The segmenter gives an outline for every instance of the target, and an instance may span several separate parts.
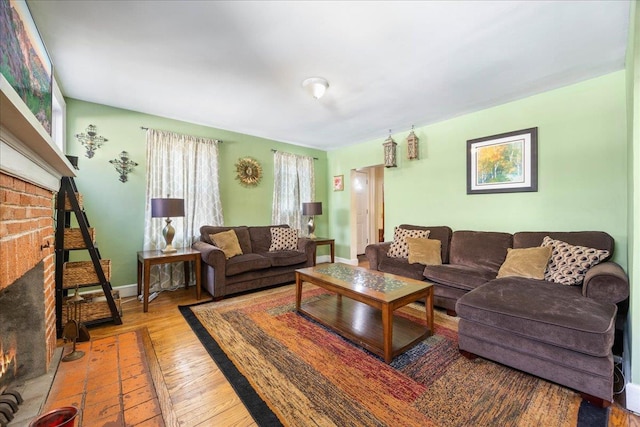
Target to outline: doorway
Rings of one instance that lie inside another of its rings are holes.
[[[362,168],[351,170],[351,260],[357,259],[364,254],[366,246],[372,243],[383,241],[384,237],[384,169],[382,165]]]

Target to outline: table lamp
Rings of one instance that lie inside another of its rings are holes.
[[[302,204],[302,211],[303,215],[310,216],[309,220],[308,225],[309,238],[313,239],[317,238],[314,233],[315,229],[314,218],[315,215],[322,215],[322,202],[308,202]]]
[[[184,217],[184,199],[170,198],[158,198],[156,199],[151,199],[151,216],[155,218],[158,217],[165,217],[166,226],[164,228],[162,233],[165,240],[166,245],[162,252],[169,253],[178,251],[171,245],[175,234],[175,230],[171,223],[172,221],[170,217]]]

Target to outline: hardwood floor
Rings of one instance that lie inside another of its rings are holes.
[[[181,425],[188,426],[255,426],[256,424],[224,376],[199,341],[178,310],[178,305],[185,305],[198,302],[195,297],[195,289],[191,286],[188,290],[182,289],[172,292],[163,292],[149,304],[149,313],[142,313],[142,304],[134,297],[123,301],[123,325],[101,325],[90,329],[91,339],[104,337],[139,328],[143,326],[147,327],[173,404],[174,411]],[[206,301],[212,297],[204,291],[200,301]]]

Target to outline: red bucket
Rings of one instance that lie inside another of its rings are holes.
[[[78,408],[71,406],[54,409],[34,419],[29,425],[29,427],[75,427],[75,420],[79,412]]]

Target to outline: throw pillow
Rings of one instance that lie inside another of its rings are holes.
[[[497,278],[506,277],[522,277],[542,280],[552,252],[552,247],[533,247],[531,248],[524,248],[516,249],[508,248],[506,259],[498,271]]]
[[[234,230],[229,230],[227,231],[209,235],[214,245],[221,249],[224,253],[227,260],[237,255],[242,255],[243,253],[241,248],[236,234]]]
[[[271,244],[269,250],[271,252],[275,251],[290,250],[297,250],[298,246],[298,230],[289,228],[279,227],[273,227],[270,229],[271,233]]]
[[[436,239],[431,239],[407,237],[406,241],[408,245],[408,253],[409,251],[408,260],[409,264],[419,263],[425,265],[442,265],[441,250],[441,241]]]
[[[571,245],[565,242],[553,239],[546,235],[541,246],[548,246],[552,247],[552,254],[544,276],[545,280],[558,283],[565,285],[581,285],[588,270],[609,256],[609,251],[579,246]]]
[[[394,240],[389,249],[387,256],[394,258],[402,258],[407,259],[409,255],[409,249],[406,240],[407,237],[420,238],[428,238],[430,231],[428,230],[412,230],[395,227],[394,232]]]

